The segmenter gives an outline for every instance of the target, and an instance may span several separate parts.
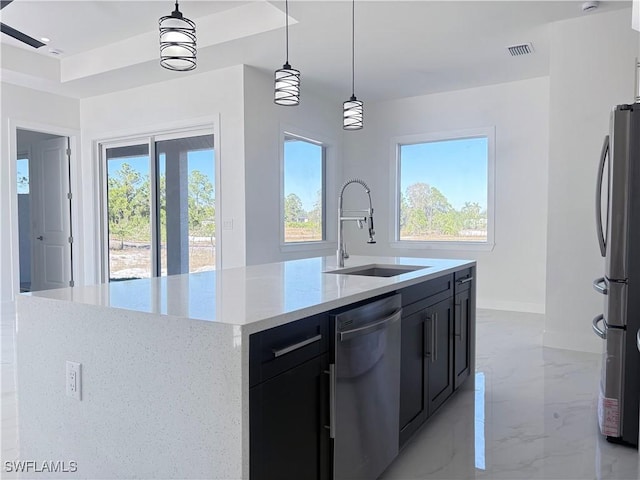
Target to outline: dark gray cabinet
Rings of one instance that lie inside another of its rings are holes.
[[[400,444],[402,445],[427,418],[427,398],[425,394],[424,382],[426,365],[425,360],[425,346],[426,330],[424,309],[402,317],[401,332],[401,381],[400,410]]]
[[[426,311],[426,326],[425,330],[427,349],[425,356],[425,361],[427,365],[425,369],[426,377],[425,382],[426,394],[428,401],[428,407],[427,412],[428,416],[432,415],[437,409],[453,392],[453,344],[452,340],[453,310],[453,301],[451,297],[430,307]]]
[[[454,373],[454,389],[459,388],[462,384],[471,373],[471,362],[474,351],[474,346],[472,341],[474,324],[474,313],[475,309],[473,303],[473,273],[474,269],[466,269],[454,273],[454,325],[453,329]]]
[[[306,362],[252,388],[250,392],[250,420],[251,424],[250,447],[250,471],[251,479],[285,479],[297,480],[301,479],[320,480],[329,478],[330,461],[329,454],[329,432],[323,427],[329,424],[327,402],[322,400],[323,396],[328,395],[328,376],[324,373],[328,366],[328,355],[322,355]]]
[[[329,480],[332,476],[333,442],[329,435],[329,365],[333,358],[331,314],[354,306],[347,306],[332,312],[323,313],[250,335],[249,352],[250,480],[282,479]],[[399,290],[402,299],[400,395],[400,445],[404,444],[413,434],[469,377],[474,367],[475,305],[473,275],[475,268],[468,268]]]
[[[448,276],[442,277],[402,290],[403,298],[400,412],[400,445],[404,444],[413,434],[450,396],[469,376],[472,368],[473,344],[473,269],[465,269]]]
[[[402,445],[447,398],[453,391],[452,364],[453,360],[452,340],[451,336],[453,325],[453,275],[448,275],[401,290],[403,302],[401,367],[400,420],[400,444]]]
[[[456,294],[454,301],[455,308],[454,323],[454,344],[453,348],[454,352],[454,388],[458,388],[470,374],[470,332],[471,310],[470,306],[471,300],[471,295],[469,289],[460,293]]]
[[[329,430],[324,427],[329,425],[329,352],[328,314],[322,314],[251,335],[250,340],[250,388],[249,392],[250,424],[250,476],[251,480],[292,479],[329,480],[331,473],[331,460]]]

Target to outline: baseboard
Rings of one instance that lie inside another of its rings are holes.
[[[543,346],[546,347],[585,352],[602,354],[603,348],[603,341],[594,335],[590,328],[584,332],[562,332],[545,330],[543,334]]]
[[[545,312],[545,305],[543,304],[520,302],[516,302],[496,300],[486,300],[478,299],[476,307],[480,309],[499,310],[521,312],[527,313],[544,314]]]

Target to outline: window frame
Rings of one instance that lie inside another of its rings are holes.
[[[149,176],[151,186],[157,185],[157,173],[156,142],[205,135],[213,135],[214,141],[214,157],[215,191],[217,196],[220,191],[219,131],[217,127],[217,122],[210,124],[186,125],[137,133],[108,136],[94,140],[98,161],[100,201],[99,200],[100,236],[98,240],[101,254],[100,263],[100,277],[105,283],[110,283],[109,256],[109,242],[108,238],[109,226],[107,211],[108,197],[108,180],[107,149],[121,147],[144,144],[148,145],[149,165]],[[151,236],[151,278],[161,278],[160,272],[161,268],[158,250],[159,246],[159,230],[152,225],[160,225],[160,217],[157,188],[150,188],[150,209],[152,221]],[[216,250],[215,269],[219,270],[221,266],[220,232],[216,231]],[[215,225],[220,225],[219,197],[216,197]]]
[[[322,136],[283,125],[280,130],[279,143],[280,184],[279,193],[279,230],[280,248],[281,252],[290,252],[327,249],[332,242],[329,240],[330,232],[327,223],[327,203],[328,189],[327,181],[330,169],[328,163],[329,151],[332,143]],[[318,145],[322,147],[322,240],[294,242],[285,242],[284,212],[285,208],[285,168],[284,147],[286,138],[292,138]]]
[[[389,224],[389,232],[390,244],[391,248],[473,251],[492,251],[495,245],[495,126],[453,130],[392,137],[391,142],[391,156],[390,197],[391,216]],[[462,140],[472,138],[487,138],[487,241],[462,241],[432,240],[428,241],[400,240],[400,223],[401,163],[400,152],[402,146],[453,140]]]

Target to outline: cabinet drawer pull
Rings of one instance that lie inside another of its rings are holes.
[[[330,374],[330,438],[335,438],[336,412],[336,375],[335,364],[330,364],[329,368]]]
[[[433,361],[432,356],[433,358],[433,316],[430,315],[426,317],[425,322],[429,322],[428,326],[425,326],[425,334],[424,343],[425,347],[424,356],[431,359]],[[426,349],[428,344],[428,350]],[[428,330],[428,334],[426,333]]]
[[[434,327],[433,344],[433,348],[434,354],[432,358],[433,361],[436,362],[438,358],[438,342],[437,338],[438,332],[438,314],[437,311],[434,315],[433,323]]]
[[[318,335],[292,345],[277,350],[273,350],[274,357],[276,358],[311,344],[320,341],[323,335],[319,334]]]
[[[329,425],[323,427],[329,431],[330,438],[335,438],[335,419],[336,397],[335,387],[336,377],[335,364],[329,364],[329,371],[325,370],[324,373],[329,375]]]
[[[456,302],[455,305],[455,310],[454,315],[455,319],[454,328],[454,337],[459,337],[462,341],[462,329],[461,308],[462,304],[460,302]]]
[[[466,278],[457,280],[456,283],[457,285],[461,285],[469,282],[473,280],[473,277],[471,276]]]

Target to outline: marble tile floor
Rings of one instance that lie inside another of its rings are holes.
[[[592,479],[636,480],[640,478],[640,458],[636,449],[608,443],[599,433],[596,417],[596,402],[600,371],[600,355],[541,347],[544,316],[500,311],[478,311],[477,322],[476,390],[460,391],[418,431],[381,478],[385,480],[468,479],[547,479],[551,480]]]
[[[607,443],[599,434],[596,419],[596,400],[600,363],[600,355],[545,348],[541,347],[544,318],[540,315],[485,310],[478,312],[476,382],[476,389],[459,392],[413,437],[395,461],[382,476],[382,480],[473,479],[547,479],[552,480],[597,479],[640,480],[640,457],[635,449]],[[15,317],[9,313],[0,317],[2,406],[1,462],[20,458],[17,433],[16,392],[14,377],[14,343]],[[13,478],[2,471],[0,478]]]

